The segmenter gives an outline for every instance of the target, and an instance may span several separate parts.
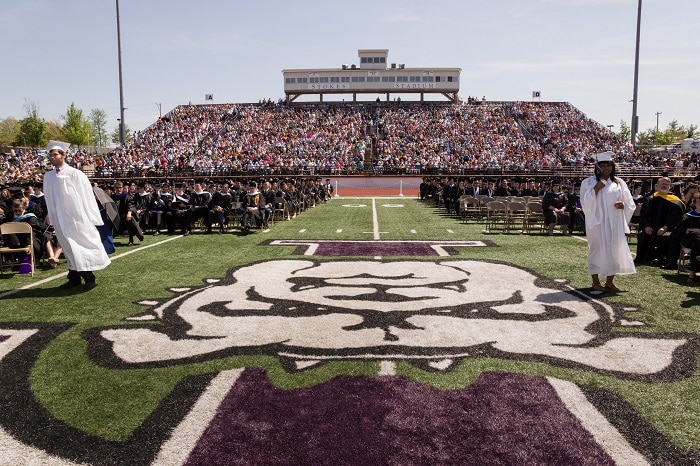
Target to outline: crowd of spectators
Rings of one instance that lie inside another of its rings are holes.
[[[698,155],[636,151],[607,128],[592,120],[568,103],[531,102],[491,102],[474,100],[466,103],[377,103],[289,104],[271,102],[244,105],[224,104],[178,106],[147,128],[136,133],[129,145],[99,155],[82,150],[72,155],[71,164],[90,170],[90,175],[101,178],[161,177],[182,174],[199,176],[264,175],[329,175],[375,173],[411,174],[434,173],[461,174],[477,171],[535,172],[589,166],[591,155],[606,150],[614,151],[620,168],[665,168],[677,175],[697,169]],[[9,183],[19,180],[33,181],[50,168],[44,151],[17,151],[0,155],[0,182]]]

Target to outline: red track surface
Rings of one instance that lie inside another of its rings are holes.
[[[330,177],[330,181],[336,192],[340,197],[359,196],[397,196],[402,195],[406,197],[417,197],[419,192],[419,186],[422,180],[420,177]]]

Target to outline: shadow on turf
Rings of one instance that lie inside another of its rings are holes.
[[[687,298],[681,302],[680,306],[683,308],[691,308],[700,306],[700,283],[691,284],[687,283],[688,275],[684,273],[675,273],[673,274],[663,274],[664,279],[677,285],[682,289],[678,292],[685,294]]]
[[[18,290],[6,296],[0,297],[0,301],[13,299],[34,298],[52,298],[76,295],[88,292],[89,291],[84,290],[82,286],[78,286],[67,289],[59,289],[60,284],[56,286],[48,288],[35,288]]]

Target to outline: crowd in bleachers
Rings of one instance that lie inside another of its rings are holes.
[[[135,136],[127,146],[100,155],[82,150],[73,154],[71,163],[79,167],[89,167],[92,175],[100,178],[163,177],[185,173],[201,176],[252,174],[264,175],[393,173],[398,174],[447,173],[457,174],[478,170],[533,172],[539,170],[587,166],[591,155],[604,150],[614,151],[621,168],[665,167],[676,174],[697,168],[697,155],[649,153],[634,150],[609,130],[587,117],[568,103],[519,102],[493,103],[482,101],[477,103],[384,103],[286,104],[268,102],[263,105],[185,105],[177,107]],[[0,175],[3,183],[37,179],[49,167],[45,152],[16,150],[0,156]]]

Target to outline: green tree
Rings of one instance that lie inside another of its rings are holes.
[[[25,99],[24,109],[27,116],[20,121],[20,133],[18,137],[17,143],[22,146],[37,147],[45,145],[47,141],[46,132],[47,125],[45,121],[39,117],[39,108],[37,103],[29,100]]]
[[[630,141],[631,139],[631,129],[629,125],[623,120],[621,120],[620,123],[620,128],[618,134],[619,138],[623,141]]]
[[[62,118],[64,122],[61,133],[62,138],[64,141],[77,146],[82,146],[89,145],[91,140],[90,136],[91,130],[90,122],[85,117],[84,119],[82,110],[76,108],[74,103],[71,104],[66,113]]]
[[[92,145],[99,147],[104,147],[108,145],[108,134],[106,129],[107,119],[107,115],[105,111],[100,109],[92,109],[89,118],[91,126]]]
[[[46,122],[42,120],[31,117],[27,117],[20,121],[20,132],[18,142],[19,146],[40,147],[46,144],[47,140],[46,133]]]
[[[10,146],[16,144],[20,134],[20,123],[17,119],[10,117],[0,120],[0,146]]]
[[[48,121],[47,124],[47,129],[46,134],[48,140],[62,140],[62,128],[61,124],[57,121]]]
[[[698,136],[698,127],[695,125],[691,125],[687,127],[678,124],[677,120],[672,120],[665,129],[656,131],[656,128],[650,128],[643,132],[638,133],[636,143],[639,145],[669,145],[687,138],[693,138]]]
[[[697,129],[698,129],[696,125],[691,125],[687,128],[684,126],[678,124],[677,120],[672,120],[669,124],[667,128],[663,133],[664,144],[668,144],[682,140],[688,138],[694,138],[697,134]]]
[[[118,144],[120,143],[120,127],[121,126],[117,125],[111,134],[111,142]],[[132,131],[129,129],[128,125],[125,125],[125,144],[129,144],[133,139]]]
[[[650,128],[645,131],[637,133],[636,138],[636,145],[645,146],[652,146],[656,145],[656,132],[655,128]]]

